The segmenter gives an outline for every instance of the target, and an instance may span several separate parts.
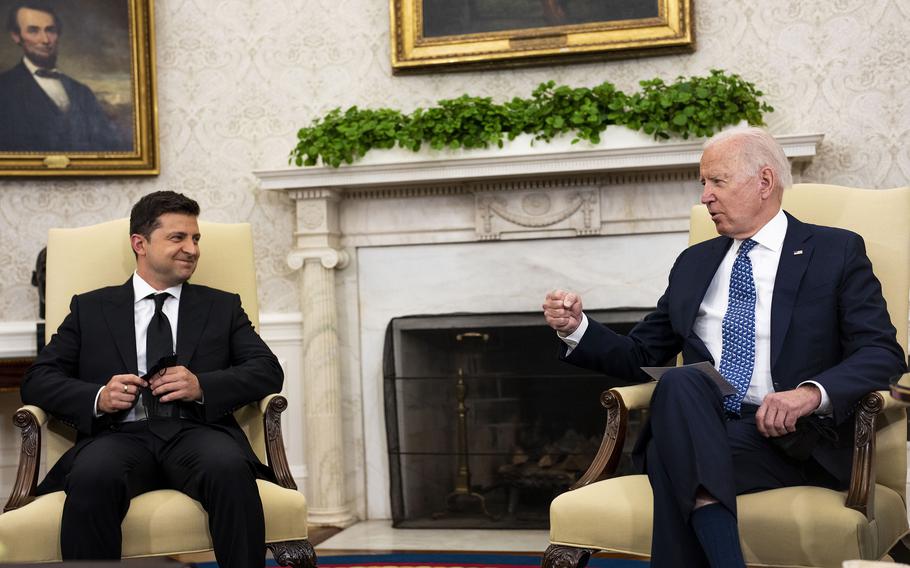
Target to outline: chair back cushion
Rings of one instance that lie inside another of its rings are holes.
[[[74,295],[106,286],[121,284],[128,279],[136,267],[135,258],[129,243],[129,220],[125,218],[80,228],[50,229],[48,237],[46,299],[46,341],[50,339],[69,312],[69,304]],[[258,329],[258,303],[251,228],[248,223],[228,224],[199,221],[201,237],[199,262],[191,282],[239,294],[244,308],[254,326]],[[72,444],[75,432],[66,427],[51,421],[48,428],[47,463],[52,465]],[[236,415],[249,436],[251,427],[261,432],[261,426],[245,424],[242,419],[261,414],[240,409]],[[261,435],[250,438],[253,449],[261,460],[265,460],[264,440]]]
[[[861,189],[819,184],[797,184],[784,192],[783,209],[803,222],[845,228],[860,234],[863,238],[876,275],[881,282],[891,319],[897,331],[897,339],[902,348],[907,349],[910,276],[910,187],[883,190]],[[904,498],[906,489],[906,438],[905,411],[901,409],[889,409],[879,420],[876,442],[877,483],[890,487]],[[696,205],[692,210],[690,221],[690,245],[718,235],[704,205]]]

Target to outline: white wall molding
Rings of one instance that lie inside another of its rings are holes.
[[[27,357],[34,356],[36,352],[36,321],[12,321],[0,322],[0,357],[5,358]]]
[[[302,321],[302,316],[300,312],[282,313],[260,313],[260,324],[262,337],[270,346],[276,344],[290,344],[299,343],[302,338],[300,326]]]
[[[282,393],[288,400],[288,409],[282,415],[282,432],[291,474],[299,488],[303,490],[306,486],[308,471],[303,444],[304,437],[303,357],[303,349],[301,327],[302,317],[299,312],[262,312],[260,316],[260,335],[278,357],[285,374]]]

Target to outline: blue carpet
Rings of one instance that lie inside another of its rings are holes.
[[[540,568],[541,555],[523,554],[472,553],[452,553],[410,552],[408,553],[340,555],[327,555],[318,557],[318,566],[329,568],[382,568],[403,567],[410,568],[419,567],[442,568]],[[646,568],[649,562],[636,560],[594,557],[588,563],[589,568]],[[215,562],[197,563],[197,568],[218,568]],[[274,560],[270,559],[264,565],[270,567],[277,566]]]

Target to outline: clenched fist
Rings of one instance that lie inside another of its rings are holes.
[[[556,289],[549,292],[542,307],[547,324],[558,332],[568,335],[575,331],[582,321],[582,304],[581,297],[574,293]]]

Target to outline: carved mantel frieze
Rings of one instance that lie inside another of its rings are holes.
[[[556,192],[538,191],[520,191],[505,193],[475,193],[476,213],[476,234],[480,240],[499,240],[503,233],[523,233],[525,238],[544,236],[548,234],[570,232],[577,236],[600,234],[600,192],[595,189]]]

